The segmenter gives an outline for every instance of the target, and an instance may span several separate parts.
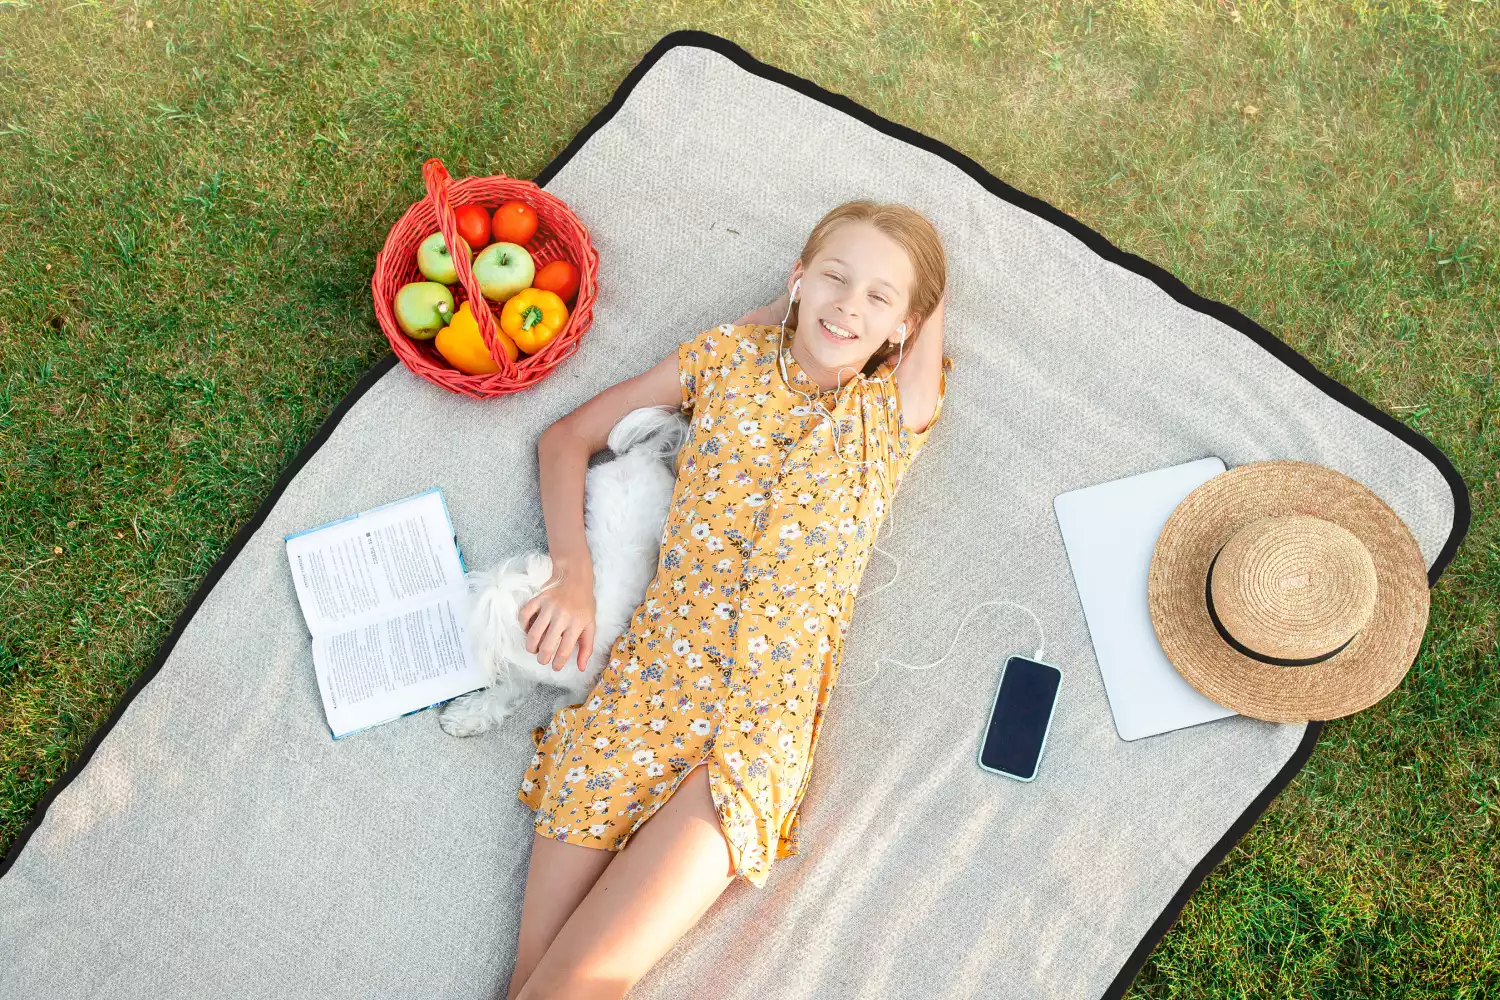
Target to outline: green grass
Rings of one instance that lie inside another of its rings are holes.
[[[419,163],[438,154],[455,174],[534,175],[602,107],[625,74],[665,31],[696,26],[958,148],[995,173],[1262,323],[1332,376],[1435,441],[1468,481],[1475,511],[1469,537],[1437,588],[1423,650],[1401,687],[1372,709],[1329,724],[1312,761],[1197,893],[1139,977],[1131,997],[1475,998],[1500,995],[1500,702],[1496,681],[1500,572],[1495,505],[1500,473],[1499,311],[1500,18],[1495,2],[1286,4],[1154,2],[993,4],[793,0],[764,4],[404,4],[0,3],[0,852],[145,667],[204,575],[325,415],[387,347],[374,321],[367,283],[386,229],[422,192]]]

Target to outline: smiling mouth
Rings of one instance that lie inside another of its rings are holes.
[[[857,340],[857,335],[850,332],[841,327],[831,325],[826,321],[820,318],[819,322],[823,329],[836,339],[845,340]]]

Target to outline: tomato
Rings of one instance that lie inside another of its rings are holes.
[[[497,208],[492,218],[492,232],[495,242],[509,242],[524,246],[534,235],[538,227],[538,219],[533,209],[522,201],[508,201]]]
[[[568,261],[560,259],[547,264],[537,271],[532,282],[533,287],[553,292],[565,302],[571,302],[576,294],[579,284],[579,273],[577,268]]]
[[[481,204],[468,204],[459,207],[454,211],[458,233],[469,245],[471,250],[476,252],[491,242],[491,221],[489,213]]]

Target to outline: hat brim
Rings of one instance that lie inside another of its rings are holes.
[[[1415,660],[1427,623],[1430,600],[1425,559],[1409,529],[1388,505],[1360,482],[1324,466],[1290,459],[1249,463],[1225,471],[1197,487],[1173,510],[1156,542],[1148,574],[1148,605],[1155,633],[1169,661],[1192,686],[1213,701],[1249,717],[1278,723],[1339,718],[1373,705],[1395,688]],[[1241,525],[1256,518],[1303,514],[1321,517],[1350,531],[1365,544],[1374,562],[1377,582],[1376,604],[1368,622],[1340,652],[1319,664],[1280,667],[1241,653],[1225,642],[1210,618],[1205,598],[1206,573],[1216,552]]]

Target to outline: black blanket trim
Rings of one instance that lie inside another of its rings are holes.
[[[846,97],[760,61],[730,40],[698,30],[680,30],[664,35],[624,79],[609,102],[533,180],[544,187],[621,107],[639,82],[666,53],[679,46],[696,46],[716,52],[750,73],[782,85],[847,114],[874,129],[939,156],[970,175],[991,193],[1065,230],[1103,258],[1152,281],[1177,302],[1211,316],[1245,334],[1326,394],[1411,445],[1438,468],[1453,490],[1455,510],[1453,529],[1429,572],[1429,587],[1435,585],[1469,529],[1471,513],[1468,486],[1442,451],[1425,436],[1385,412],[1321,371],[1286,343],[1228,305],[1199,296],[1164,269],[1136,255],[1120,250],[1098,233],[1048,203],[1010,187],[963,153],[908,127],[891,122]],[[27,827],[19,835],[0,868],[0,878],[8,872],[43,819],[51,802],[82,770],[133,699],[160,670],[192,616],[249,539],[262,524],[289,483],[326,440],[354,403],[399,361],[392,352],[361,376],[275,483],[265,501],[236,534],[189,601],[151,663],[63,775],[49,786]],[[1101,1000],[1120,1000],[1151,953],[1170,928],[1194,891],[1255,823],[1264,810],[1306,764],[1325,722],[1312,720],[1292,757],[1190,874],[1129,957]]]

